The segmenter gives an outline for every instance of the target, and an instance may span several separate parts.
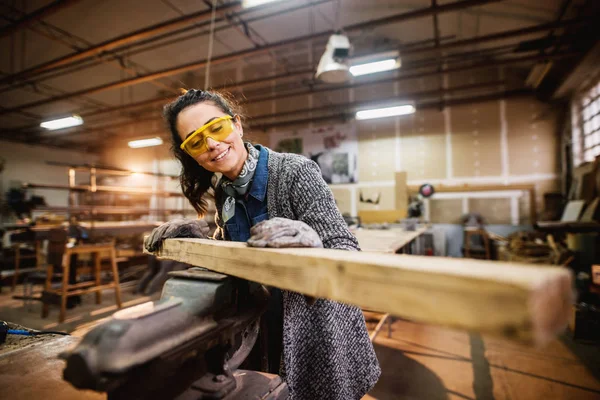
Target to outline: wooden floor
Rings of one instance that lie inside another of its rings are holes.
[[[110,316],[116,309],[114,290],[109,289],[102,292],[102,301],[100,305],[95,304],[95,294],[91,293],[82,296],[82,304],[72,309],[67,309],[65,322],[61,324],[58,323],[59,305],[50,306],[50,315],[46,318],[41,318],[41,302],[31,300],[27,306],[22,300],[12,299],[13,294],[23,295],[23,285],[18,285],[12,294],[8,288],[3,288],[0,298],[0,319],[22,325],[30,329],[59,331],[71,333],[75,331],[79,332],[83,329],[93,325],[99,320]],[[160,292],[150,296],[133,294],[133,285],[122,284],[122,302],[124,308],[149,301],[158,300]]]
[[[564,399],[600,399],[600,383],[573,353],[563,341],[557,340],[542,349],[522,347],[504,341],[473,334],[403,321],[396,321],[392,326],[392,338],[387,338],[387,328],[382,329],[375,341],[375,347],[382,369],[382,375],[377,385],[363,400],[414,399],[440,400],[445,399],[503,400]],[[597,352],[598,346],[591,346],[589,350]],[[600,359],[596,358],[596,367],[600,367]]]
[[[445,399],[502,400],[565,399],[600,399],[600,380],[594,378],[593,370],[597,377],[600,366],[600,352],[598,346],[587,346],[564,340],[557,340],[542,349],[520,347],[497,339],[399,320],[393,322],[391,338],[385,325],[374,342],[382,369],[382,374],[378,384],[363,400],[414,399],[437,400]],[[58,307],[52,307],[50,315],[47,319],[40,318],[40,303],[34,303],[28,310],[21,300],[13,300],[9,290],[5,289],[0,296],[0,318],[35,329],[50,329],[83,334],[100,319],[108,317],[115,310],[113,293],[109,290],[104,292],[102,305],[95,305],[93,294],[84,296],[82,305],[68,311],[65,323],[57,325]],[[122,289],[124,307],[159,298],[159,293],[151,297],[134,295],[131,287]],[[596,369],[588,369],[572,350],[574,346],[581,355],[586,356],[588,365],[596,365]]]

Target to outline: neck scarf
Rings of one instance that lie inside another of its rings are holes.
[[[244,196],[250,188],[252,179],[256,170],[259,157],[259,151],[249,143],[245,142],[245,146],[248,152],[248,156],[238,177],[232,181],[230,179],[223,175],[219,183],[219,185],[226,195],[226,198],[223,204],[222,211],[222,218],[225,223],[235,215],[235,198],[237,197]]]

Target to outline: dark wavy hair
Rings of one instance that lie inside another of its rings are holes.
[[[171,133],[172,145],[171,149],[175,156],[180,162],[182,166],[179,178],[182,190],[184,195],[201,217],[205,215],[207,211],[208,205],[205,194],[210,195],[211,184],[213,176],[213,172],[208,171],[202,167],[191,157],[180,148],[182,141],[177,130],[177,118],[181,111],[190,106],[206,102],[210,102],[217,106],[222,112],[233,117],[237,115],[243,118],[243,113],[241,109],[230,94],[213,91],[207,91],[190,89],[173,101],[165,105],[163,111],[164,118]]]

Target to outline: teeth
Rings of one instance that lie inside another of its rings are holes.
[[[226,155],[229,150],[229,148],[223,152],[216,157],[215,160],[216,161],[220,160],[221,159]]]

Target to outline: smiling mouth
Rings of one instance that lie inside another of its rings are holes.
[[[231,148],[229,147],[224,151],[222,152],[218,155],[211,161],[216,162],[217,162],[225,158],[228,154]]]

